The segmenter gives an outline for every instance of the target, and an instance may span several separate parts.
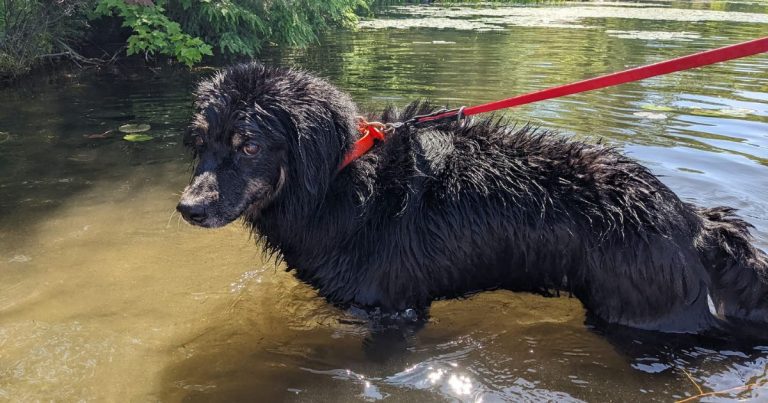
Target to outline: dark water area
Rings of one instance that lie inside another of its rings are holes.
[[[35,78],[0,91],[0,400],[175,401],[630,401],[675,401],[704,392],[730,390],[703,399],[768,401],[768,346],[599,327],[588,321],[578,300],[499,291],[434,304],[429,323],[417,331],[400,330],[371,333],[364,323],[329,305],[277,263],[265,259],[246,230],[234,225],[218,230],[199,230],[184,224],[174,212],[175,204],[192,171],[179,134],[189,121],[194,83],[214,70],[144,69],[118,67],[99,72],[87,71]],[[364,111],[424,98],[454,106],[480,103],[768,35],[768,5],[758,1],[662,1],[654,2],[557,3],[520,7],[479,8],[414,6],[389,9],[380,19],[363,21],[359,31],[332,33],[307,50],[270,50],[261,60],[271,64],[300,66],[325,77],[350,93]],[[512,122],[536,124],[587,141],[604,140],[643,162],[684,200],[704,206],[730,205],[753,224],[757,244],[768,250],[768,54],[522,107],[503,112]],[[151,124],[146,143],[124,141],[119,125]]]

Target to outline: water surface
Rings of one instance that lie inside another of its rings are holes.
[[[417,401],[586,400],[590,401],[675,400],[705,392],[767,382],[768,347],[596,328],[588,324],[578,300],[501,292],[484,293],[462,301],[436,302],[430,322],[421,330],[404,337],[398,332],[371,335],[364,325],[331,306],[273,262],[265,260],[246,231],[235,225],[211,232],[186,226],[172,210],[191,172],[179,135],[189,118],[194,81],[211,73],[207,68],[190,73],[164,68],[151,72],[126,68],[34,79],[0,93],[0,400],[175,401],[179,400],[348,401],[364,400]],[[768,4],[754,1],[660,1],[656,2],[563,3],[492,9],[416,6],[391,9],[378,20],[364,21],[359,31],[334,33],[307,50],[272,51],[263,57],[267,63],[304,66],[346,89],[365,110],[425,97],[454,106],[475,104],[758,37],[768,35]],[[758,245],[768,247],[768,55],[760,56],[523,107],[505,113],[512,120],[539,124],[588,141],[604,139],[644,162],[685,200],[705,206],[731,205],[754,225]],[[130,144],[114,131],[102,139],[86,138],[128,123],[149,123],[154,140]],[[718,398],[768,400],[768,390],[759,387],[752,390],[736,389]]]

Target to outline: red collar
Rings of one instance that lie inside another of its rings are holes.
[[[358,131],[361,133],[362,137],[354,143],[352,149],[345,157],[343,161],[339,166],[337,171],[341,171],[348,165],[368,152],[373,147],[377,140],[381,141],[385,141],[386,125],[378,122],[369,122],[360,116],[358,119]]]

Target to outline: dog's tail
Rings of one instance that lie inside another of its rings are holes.
[[[752,238],[749,232],[751,225],[734,214],[735,210],[727,207],[699,208],[698,211],[703,219],[703,226],[696,245],[702,255],[702,261],[708,269],[711,277],[710,302],[710,309],[714,315],[729,326],[737,327],[743,333],[752,333],[764,329],[768,324],[768,255],[751,244]]]

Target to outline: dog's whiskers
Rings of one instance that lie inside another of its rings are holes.
[[[177,213],[178,212],[174,209],[172,210],[166,225],[166,228],[168,228],[170,227],[170,223],[172,219]]]

